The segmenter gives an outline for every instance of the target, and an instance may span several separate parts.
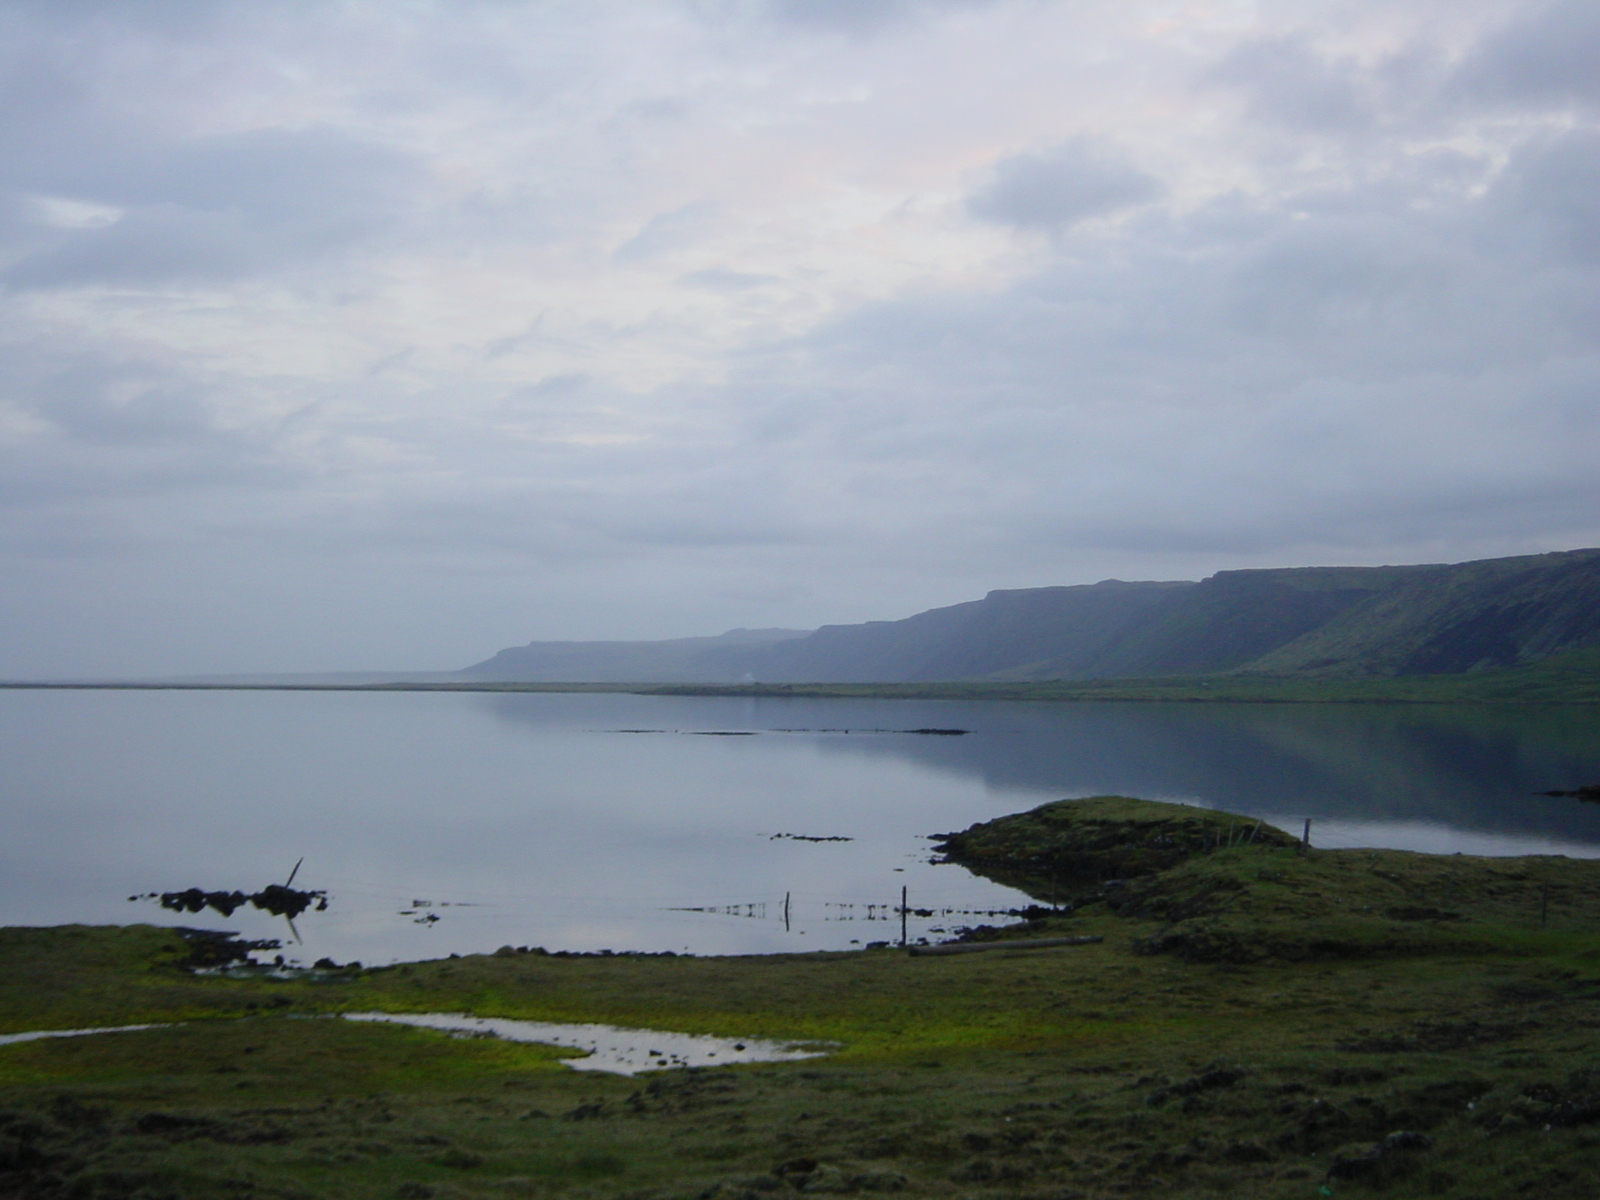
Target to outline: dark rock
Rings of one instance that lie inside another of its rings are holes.
[[[188,952],[181,965],[189,969],[213,969],[250,961],[252,952],[281,949],[281,942],[276,939],[243,940],[230,932],[180,928],[175,931],[183,940]]]

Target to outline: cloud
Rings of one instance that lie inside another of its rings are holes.
[[[184,141],[156,148],[13,170],[12,180],[49,192],[45,203],[102,212],[107,218],[68,226],[57,220],[51,245],[23,252],[0,276],[14,287],[31,288],[109,284],[157,284],[182,280],[221,281],[326,259],[359,243],[380,237],[416,204],[424,185],[422,174],[406,156],[334,131],[264,130]]]
[[[1160,181],[1129,164],[1112,151],[1079,137],[1045,152],[1016,155],[996,163],[993,180],[969,197],[968,211],[984,220],[1030,230],[1063,231],[1083,221],[1115,213],[1158,198],[1164,190]]]
[[[1600,73],[1595,68],[1600,59],[1600,9],[1588,0],[1562,0],[1556,3],[1521,12],[1481,39],[1463,59],[1450,81],[1450,89],[1458,96],[1489,103],[1583,105],[1600,104]]]
[[[637,262],[669,254],[700,242],[715,230],[720,215],[717,205],[708,201],[697,201],[655,215],[613,252],[617,262]]]
[[[1577,129],[1549,138],[1534,138],[1518,147],[1495,183],[1489,198],[1489,210],[1495,219],[1488,235],[1529,244],[1544,255],[1575,265],[1600,266],[1600,129]]]
[[[1147,221],[1139,242],[1080,243],[991,294],[919,295],[872,306],[812,335],[784,362],[792,396],[780,428],[804,458],[832,463],[834,488],[847,494],[879,479],[922,496],[919,524],[955,544],[1008,541],[1039,556],[1132,547],[1154,555],[1197,552],[1295,561],[1364,544],[1538,538],[1540,530],[1593,539],[1600,490],[1586,461],[1600,440],[1600,413],[1580,401],[1600,379],[1600,342],[1592,320],[1600,286],[1587,238],[1593,233],[1590,135],[1526,144],[1487,193],[1463,181],[1446,202],[1424,174],[1407,191],[1389,177],[1347,185],[1337,198],[1321,187],[1240,208],[1232,219]],[[1519,229],[1562,240],[1560,252],[1531,255]]]
[[[985,7],[997,0],[770,0],[771,10],[778,19],[794,25],[843,30],[857,33],[875,31],[900,22],[924,17],[931,11]]]
[[[775,277],[735,271],[724,268],[709,268],[687,273],[681,277],[681,282],[692,287],[721,292],[738,292],[778,281]]]
[[[590,4],[344,5],[301,0],[283,6],[14,3],[0,17],[0,573],[0,674],[457,665],[534,637],[653,636],[888,617],[1009,587],[1324,561],[1437,561],[1600,542],[1595,390],[1600,384],[1600,153],[1587,63],[1592,7],[1519,3],[1179,6],[1151,3],[667,0]]]
[[[73,438],[99,445],[121,445],[167,441],[190,441],[213,432],[209,411],[190,382],[132,364],[100,364],[80,360],[40,382],[31,409]]]
[[[1304,33],[1244,40],[1202,77],[1205,83],[1234,87],[1246,93],[1249,111],[1256,119],[1293,128],[1320,131],[1347,130],[1367,127],[1376,119],[1378,107],[1368,81],[1353,58],[1329,56]]]

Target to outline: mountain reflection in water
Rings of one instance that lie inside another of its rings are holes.
[[[206,922],[251,937],[282,936],[283,921],[244,902],[224,918],[206,889],[277,878],[302,855],[329,908],[301,924],[300,958],[380,962],[518,947],[732,953],[850,948],[897,937],[901,887],[907,888],[913,940],[1027,903],[1018,893],[929,860],[927,837],[1065,796],[1119,793],[1208,805],[1265,818],[1296,833],[1310,817],[1316,845],[1381,844],[1448,852],[1600,854],[1600,805],[1541,793],[1576,790],[1600,780],[1600,712],[1591,708],[931,702],[627,695],[0,691],[0,802],[9,835],[0,846],[0,923],[127,923],[127,896],[196,883]],[[137,918],[196,924],[187,901],[183,918],[148,907]],[[715,731],[745,736],[672,736],[669,731]],[[962,736],[913,736],[914,731],[961,729]]]

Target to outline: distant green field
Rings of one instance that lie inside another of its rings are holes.
[[[656,694],[689,695],[792,695],[844,697],[1087,701],[1271,702],[1292,703],[1494,703],[1551,704],[1600,703],[1600,649],[1571,652],[1526,666],[1464,674],[1362,679],[1339,679],[1231,674],[1151,678],[1017,682],[958,681],[945,683],[748,685],[733,687],[669,685],[631,689]]]

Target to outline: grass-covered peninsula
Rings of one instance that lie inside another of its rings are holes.
[[[364,1197],[745,1197],[893,1192],[928,1197],[1221,1197],[1272,1200],[1319,1196],[1592,1197],[1600,1155],[1600,864],[1549,857],[1494,859],[1361,850],[1307,851],[1291,835],[1222,813],[1115,798],[1063,802],[945,836],[945,855],[1028,890],[1040,902],[1031,921],[967,935],[997,949],[940,958],[890,950],[731,958],[501,953],[377,968],[324,970],[286,979],[196,973],[189,964],[206,939],[150,926],[0,930],[0,1032],[167,1022],[161,1029],[0,1045],[0,1196],[34,1198]],[[839,1043],[826,1059],[622,1077],[576,1072],[556,1062],[570,1051],[331,1019],[332,1013],[454,1011]],[[1099,943],[1029,950],[1030,939],[1091,936]]]

